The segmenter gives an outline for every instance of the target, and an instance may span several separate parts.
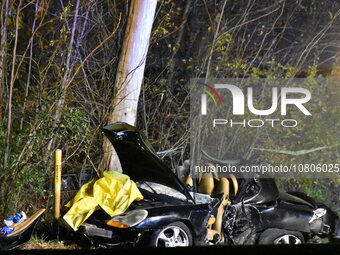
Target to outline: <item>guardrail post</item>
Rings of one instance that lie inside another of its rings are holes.
[[[55,153],[55,168],[54,185],[55,189],[54,190],[54,215],[55,220],[58,220],[60,216],[60,212],[61,196],[61,180],[62,160],[62,151],[59,149],[57,149]]]

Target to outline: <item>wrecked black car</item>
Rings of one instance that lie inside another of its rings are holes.
[[[229,188],[228,199],[230,202],[224,209],[222,228],[221,234],[225,235],[219,239],[225,244],[238,245],[246,245],[261,244],[265,245],[288,244],[315,243],[322,243],[321,238],[328,238],[330,242],[339,242],[340,238],[340,226],[339,217],[330,208],[323,204],[319,203],[312,198],[300,192],[280,192],[278,189],[274,179],[269,176],[249,175],[237,178],[231,174],[227,176],[217,178],[217,171],[213,170],[215,165],[231,165],[240,166],[241,160],[226,159],[222,160],[212,157],[202,149],[203,161],[203,165],[208,165],[212,171],[203,173],[206,178],[198,178],[198,184],[205,182],[205,189],[210,195],[213,190],[217,179],[225,179],[225,181],[230,183]],[[241,164],[249,164],[250,162],[245,161]]]
[[[115,123],[102,128],[104,133],[112,143],[118,155],[122,166],[123,172],[136,182],[138,187],[144,198],[139,201],[134,201],[124,213],[112,217],[102,210],[95,211],[79,228],[74,234],[85,237],[92,245],[103,245],[108,246],[123,245],[167,247],[218,244],[232,245],[247,244],[297,244],[311,241],[318,237],[326,237],[337,241],[340,237],[340,226],[338,216],[324,205],[317,203],[312,199],[301,193],[280,193],[273,179],[252,178],[248,179],[237,179],[233,176],[219,178],[208,174],[197,180],[188,179],[184,183],[162,162],[145,137],[138,129],[125,123]],[[61,219],[60,224],[63,228],[69,229]]]
[[[321,238],[329,238],[331,242],[340,240],[340,229],[338,216],[329,208],[323,204],[319,204],[311,198],[302,193],[296,192],[279,192],[273,179],[252,178],[243,180],[240,184],[240,190],[232,201],[232,205],[228,206],[224,218],[224,232],[232,244],[290,244],[313,243],[321,243]]]
[[[124,123],[117,123],[102,128],[104,132],[115,148],[121,163],[124,173],[137,183],[138,187],[144,198],[140,201],[134,201],[125,213],[111,217],[102,210],[98,210],[75,232],[87,238],[92,245],[127,245],[162,246],[166,247],[179,246],[204,245],[208,242],[209,233],[209,226],[213,225],[213,220],[217,213],[217,208],[222,203],[221,196],[214,198],[205,194],[193,194],[160,159],[142,133],[134,127]],[[61,227],[67,228],[62,219],[60,223]]]

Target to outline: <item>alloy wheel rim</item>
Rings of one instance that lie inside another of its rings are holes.
[[[281,236],[278,238],[274,240],[274,244],[290,244],[297,245],[295,244],[300,244],[303,242],[296,236],[291,234],[288,234]]]
[[[189,238],[186,232],[182,229],[176,226],[169,226],[167,227],[161,231],[157,238],[156,242],[157,246],[173,247],[182,246],[189,246]]]

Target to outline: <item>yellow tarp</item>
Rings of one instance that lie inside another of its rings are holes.
[[[93,212],[100,208],[110,215],[113,216],[123,213],[130,205],[135,200],[141,200],[143,197],[136,185],[128,176],[117,171],[109,172],[107,171],[103,173],[103,177],[99,179],[95,179],[82,186],[73,199],[64,206],[71,208],[67,212],[62,218],[76,231],[80,225],[90,217]]]

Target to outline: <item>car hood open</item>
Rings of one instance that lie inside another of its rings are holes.
[[[127,174],[131,179],[137,182],[140,181],[150,181],[166,185],[177,190],[185,195],[187,199],[193,201],[191,196],[186,187],[179,179],[163,162],[157,155],[143,133],[135,127],[123,122],[119,122],[110,124],[101,128],[106,136],[112,144],[118,156],[122,167],[123,173]]]

